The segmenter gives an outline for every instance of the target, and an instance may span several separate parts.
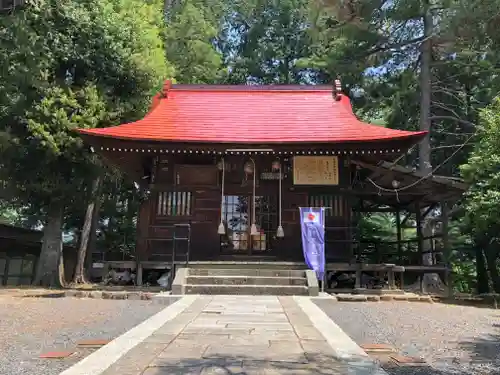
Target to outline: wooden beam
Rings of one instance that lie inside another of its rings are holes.
[[[399,260],[402,266],[403,257],[402,246],[401,239],[402,241],[401,225],[401,221],[400,212],[398,209],[395,214],[396,214],[396,219],[397,239],[397,245]]]
[[[367,196],[396,197],[396,193],[391,191],[390,192],[386,191],[382,191],[374,187],[372,188],[366,188],[362,190],[349,190],[341,188],[339,189],[341,193],[350,194],[367,197]],[[421,199],[426,195],[418,192],[408,192],[404,191],[398,193],[399,197],[417,197]]]
[[[441,207],[441,213],[442,223],[441,230],[443,245],[443,251],[447,270],[445,275],[445,279],[446,286],[448,290],[448,296],[452,296],[453,292],[452,279],[452,274],[448,270],[451,266],[451,252],[449,240],[449,216],[450,218],[448,202],[442,202]]]
[[[425,210],[421,217],[423,219],[427,218],[426,217],[437,205],[438,204],[434,203],[432,204],[428,207],[426,211]]]
[[[422,213],[420,209],[420,204],[418,203],[416,204],[415,205],[416,221],[417,239],[418,253],[420,260],[421,265],[423,265],[423,242],[422,221]],[[423,274],[420,279],[420,292],[423,292]]]
[[[401,222],[401,224],[400,224],[402,227],[405,226],[406,223],[410,217],[411,217],[412,213],[410,210],[408,213]]]
[[[355,208],[352,210],[355,212],[363,212],[367,213],[370,212],[379,213],[388,212],[392,213],[394,212],[394,208],[380,208],[368,207],[366,208],[359,208],[361,209]]]

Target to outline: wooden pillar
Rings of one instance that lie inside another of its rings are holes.
[[[0,279],[0,285],[7,285],[8,274],[10,258],[6,252],[5,257],[5,262],[2,279]],[[37,256],[35,264],[33,270],[31,280],[31,282],[33,282],[35,275],[35,274],[39,260],[40,256]]]
[[[396,219],[397,239],[397,248],[399,260],[400,265],[403,265],[403,252],[401,240],[402,242],[401,224],[400,211],[399,209],[395,211]]]
[[[357,243],[357,254],[355,254],[356,261],[361,262],[361,256],[362,252],[361,245],[361,240],[360,227],[359,223],[361,216],[361,210],[362,212],[364,202],[362,197],[360,197],[359,200],[358,204],[358,208],[355,212],[354,219],[355,236]]]
[[[415,204],[416,223],[417,241],[417,242],[419,258],[420,260],[419,265],[422,265],[423,259],[423,243],[422,220],[422,216],[420,208],[420,202],[419,202]],[[420,292],[423,292],[423,282],[424,276],[423,272],[420,276]]]
[[[137,262],[136,269],[137,267],[136,274],[136,285],[138,286],[142,286],[143,284],[143,268],[142,264],[138,261]]]
[[[441,202],[441,217],[442,225],[441,230],[442,232],[443,250],[444,259],[447,270],[445,272],[445,281],[447,288],[448,297],[451,297],[453,293],[452,279],[451,268],[451,250],[449,240],[449,207],[447,202]]]
[[[360,264],[357,265],[358,268],[356,270],[355,285],[355,289],[360,289],[361,287],[361,281],[362,273],[361,269],[362,265]]]
[[[136,254],[136,285],[141,286],[142,282],[143,269],[141,261],[145,260],[147,256],[147,238],[149,229],[150,217],[151,198],[147,196],[141,203],[138,214],[137,227],[136,232],[137,230],[136,244],[135,248]]]
[[[388,281],[388,285],[390,290],[392,290],[396,289],[395,282],[394,268],[393,266],[389,266],[388,270],[387,268]]]
[[[359,223],[361,215],[361,211],[363,206],[363,198],[360,196],[358,208],[355,213],[354,217],[355,217],[354,221],[355,229],[355,236],[357,243],[357,250],[356,259],[357,265],[355,283],[355,289],[359,289],[363,286],[361,284],[362,270],[361,272],[362,266],[362,257],[361,259],[362,252],[361,245],[360,228]]]

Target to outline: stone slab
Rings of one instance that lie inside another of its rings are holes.
[[[174,366],[156,367],[151,367],[147,368],[144,372],[137,374],[140,375],[201,375],[201,371],[203,370],[203,366],[198,366],[194,365],[187,367],[183,367],[172,365]]]
[[[321,366],[311,363],[304,364],[302,363],[291,363],[267,361],[244,361],[243,364],[244,372],[241,374],[250,375],[344,375],[351,374],[345,366],[337,362],[335,363],[330,363],[326,366]],[[353,373],[353,375],[359,375],[361,374]]]
[[[319,357],[316,361],[327,364],[335,360],[339,360],[347,364],[349,368],[349,373],[357,374],[384,375],[388,375],[375,361],[368,356],[364,350],[360,347],[314,303],[309,299],[301,297],[294,297],[295,301],[307,316],[313,325],[323,336],[322,340],[326,340],[332,350],[329,353],[321,352]]]
[[[230,336],[230,334],[209,334],[202,336],[201,336],[197,334],[190,333],[186,333],[182,332],[176,338],[176,342],[181,341],[196,341],[198,342],[206,340],[229,340]],[[249,335],[245,335],[244,337],[249,337]]]
[[[258,345],[253,346],[249,345],[242,346],[238,345],[219,345],[215,344],[208,347],[202,358],[226,358],[243,359],[255,361],[276,361],[281,362],[308,363],[301,348],[296,346],[285,346],[277,348],[269,348]]]
[[[145,339],[144,342],[148,343],[169,344],[176,338],[176,335],[172,334],[168,334],[154,333],[154,334]]]
[[[295,328],[295,332],[299,339],[304,340],[323,340],[324,338],[323,336],[314,326],[310,325],[297,325],[293,328]]]
[[[352,372],[340,361],[336,357],[336,352],[294,298],[223,296],[200,297],[187,306],[184,312],[160,326],[140,343],[131,349],[103,373],[95,373],[95,375],[157,375],[176,374],[215,375],[219,374],[272,375],[284,374],[303,375],[329,375],[364,374],[364,372]],[[360,368],[367,364],[358,362],[356,366]]]
[[[256,324],[253,322],[251,323],[226,324],[228,325],[224,326],[228,329],[247,329],[261,331],[276,331],[280,332],[287,331],[293,331],[293,327],[288,323],[283,324],[279,325],[271,323],[260,324]]]
[[[198,360],[186,359],[182,359],[174,363],[163,366],[150,366],[140,375],[177,375],[175,374],[184,375],[203,375],[212,374],[216,375],[221,373],[226,375],[231,374],[244,374],[241,372],[242,366],[242,361],[232,360],[229,361],[217,359],[204,359]]]
[[[335,352],[328,343],[324,340],[301,340],[300,343],[304,351],[305,356],[307,360],[311,363],[321,367],[327,367],[333,363],[339,362],[335,358]]]
[[[242,335],[249,334],[254,329],[250,328],[227,328],[223,327],[219,328],[196,328],[186,327],[182,332],[185,334],[213,335],[221,334],[224,335]]]
[[[203,354],[209,346],[208,344],[200,344],[190,343],[180,344],[176,342],[171,344],[158,355],[150,364],[150,366],[168,366],[176,363],[182,360],[199,360],[203,358]]]
[[[288,322],[287,317],[284,313],[278,314],[272,314],[272,315],[264,313],[241,313],[237,314],[235,313],[227,314],[229,313],[219,314],[219,320],[229,321],[234,322],[244,321],[269,322]]]
[[[176,335],[178,334],[187,326],[188,322],[173,322],[169,324],[168,323],[161,327],[155,332],[156,334],[171,335]]]
[[[116,362],[100,375],[139,375],[159,353],[164,350],[167,344],[147,342],[143,342],[132,349],[118,361]]]
[[[173,320],[181,314],[185,309],[193,304],[199,298],[196,296],[185,296],[125,333],[114,340],[109,344],[101,348],[88,356],[81,361],[63,371],[58,375],[86,375],[90,374],[97,375],[101,374],[112,365],[120,362],[125,355],[132,349],[143,342],[147,338],[160,328],[165,326],[166,322]]]
[[[201,371],[200,375],[217,375],[240,374],[247,374],[244,369],[241,365],[234,365],[228,364],[230,365],[225,365],[219,366],[215,365],[211,366],[204,366]]]
[[[269,347],[269,338],[256,335],[246,335],[242,336],[226,335],[207,335],[203,336],[195,335],[189,335],[181,334],[176,338],[176,343],[183,343],[196,341],[199,344],[203,344],[210,345],[218,343],[221,344],[225,344],[229,343],[232,345],[258,345],[266,347]]]
[[[294,341],[298,339],[297,334],[296,336],[295,332],[289,331],[271,331],[257,330],[253,330],[250,335],[250,337],[254,336],[258,336],[269,340],[286,341]]]
[[[219,322],[215,320],[210,322],[202,321],[204,322],[195,321],[191,323],[189,323],[186,327],[186,329],[215,329],[222,328],[227,326],[227,323],[217,323]]]

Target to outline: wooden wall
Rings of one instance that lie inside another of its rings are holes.
[[[221,199],[221,184],[222,174],[216,164],[221,160],[213,156],[197,155],[177,155],[155,157],[152,167],[151,186],[151,199],[141,207],[138,226],[139,233],[137,247],[139,260],[160,261],[171,261],[173,230],[173,224],[191,223],[191,260],[203,260],[216,259],[221,253],[221,236],[216,232],[220,221]],[[327,254],[344,259],[349,257],[350,247],[346,242],[330,242],[336,240],[346,241],[350,236],[350,230],[345,229],[350,225],[351,213],[349,200],[340,194],[339,189],[350,185],[351,173],[349,160],[339,159],[339,185],[326,187],[304,186],[293,186],[292,159],[282,157],[281,162],[284,177],[282,184],[282,223],[286,236],[281,239],[272,238],[272,250],[260,253],[264,255],[271,255],[284,260],[302,260],[299,207],[305,206],[320,205],[332,207],[327,212]],[[253,189],[253,174],[244,174],[244,164],[249,160],[248,156],[236,155],[225,157],[225,172],[224,195],[229,196],[241,195],[251,198]],[[278,179],[265,179],[272,175],[272,163],[276,156],[260,155],[253,156],[257,170],[256,196],[269,196],[277,205],[279,188]],[[182,241],[178,241],[178,255],[184,252]],[[177,236],[186,236],[181,227]]]

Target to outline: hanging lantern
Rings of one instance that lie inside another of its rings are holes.
[[[253,163],[252,163],[249,161],[247,161],[244,165],[244,170],[245,174],[252,174],[254,171]]]
[[[281,165],[280,160],[277,160],[273,161],[272,166],[273,171],[278,171],[279,173],[278,183],[279,189],[278,204],[278,208],[279,220],[276,235],[277,238],[283,238],[284,236],[284,230],[282,224],[282,178],[283,178],[281,169]]]
[[[217,233],[220,235],[225,235],[226,233],[225,226],[222,220],[221,221],[219,225]]]
[[[284,236],[284,230],[282,225],[280,224],[277,229],[276,236],[278,238],[283,238]]]
[[[281,164],[279,160],[276,160],[272,162],[272,169],[273,171],[277,171],[281,170]]]

